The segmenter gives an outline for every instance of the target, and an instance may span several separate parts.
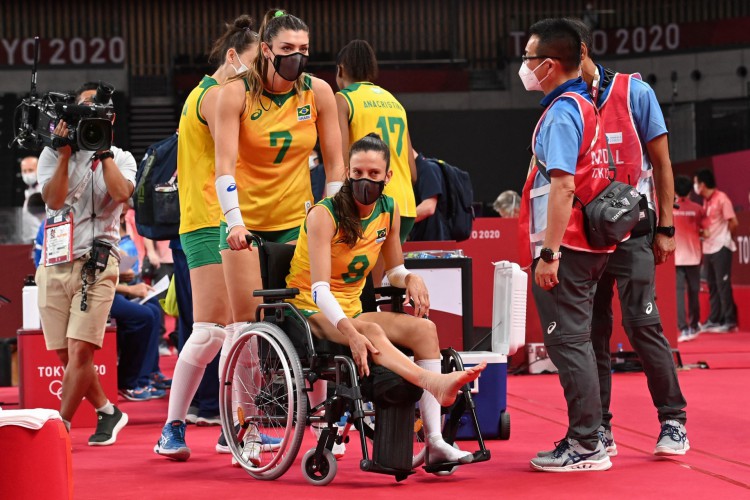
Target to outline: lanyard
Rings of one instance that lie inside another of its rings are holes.
[[[71,206],[76,204],[79,200],[84,190],[91,181],[96,170],[101,162],[97,159],[93,159],[93,156],[90,170],[87,171],[85,177],[77,187],[72,197]]]
[[[595,65],[595,70],[594,77],[592,83],[591,95],[595,106],[598,107],[598,103],[597,99],[601,89],[600,84],[600,74],[598,69]]]

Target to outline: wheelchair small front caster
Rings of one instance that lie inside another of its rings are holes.
[[[334,478],[337,472],[337,462],[332,452],[328,449],[324,449],[321,457],[316,456],[316,449],[314,448],[307,451],[303,457],[301,462],[301,466],[304,477],[311,485],[322,486],[329,484]]]

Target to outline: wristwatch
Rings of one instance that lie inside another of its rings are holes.
[[[560,251],[556,252],[549,248],[545,247],[541,249],[540,258],[544,261],[548,263],[555,261],[560,259],[562,255]]]
[[[656,233],[664,235],[670,238],[674,237],[675,233],[675,227],[673,226],[657,226],[656,229]]]
[[[98,161],[103,161],[107,158],[114,158],[114,153],[110,150],[108,150],[94,155],[95,159],[100,160]]]

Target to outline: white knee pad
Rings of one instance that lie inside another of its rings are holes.
[[[193,324],[193,331],[191,335],[181,351],[180,355],[186,362],[199,367],[204,367],[208,365],[220,351],[226,335],[224,328],[219,325],[199,322]]]

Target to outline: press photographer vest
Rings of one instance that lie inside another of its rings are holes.
[[[583,124],[583,136],[579,150],[574,178],[576,196],[584,204],[588,203],[609,184],[607,174],[608,166],[605,136],[602,130],[599,115],[594,105],[581,95],[573,92],[565,92],[552,101],[539,120],[532,135],[532,151],[536,159],[536,139],[541,126],[549,110],[562,98],[572,99],[575,103]],[[547,207],[549,196],[550,184],[539,171],[537,161],[533,161],[529,175],[523,189],[519,219],[519,245],[520,265],[527,268],[538,255],[545,237],[547,222]],[[586,237],[581,203],[575,202],[561,245],[572,250],[596,253],[611,253],[615,247],[600,249],[592,249]]]

